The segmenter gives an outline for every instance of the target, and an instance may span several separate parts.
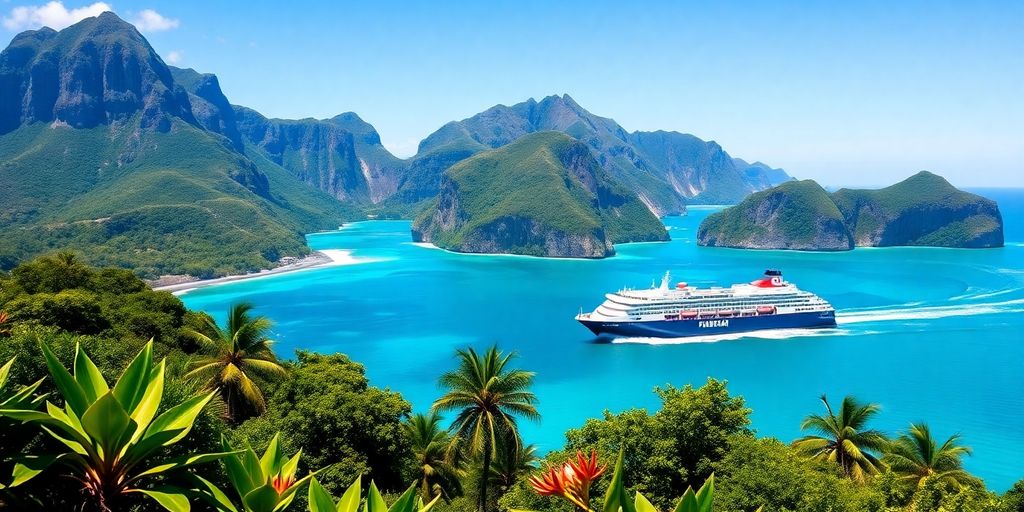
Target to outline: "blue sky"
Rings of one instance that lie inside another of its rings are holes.
[[[628,130],[677,130],[717,141],[734,156],[784,167],[796,176],[814,178],[827,185],[885,185],[925,168],[943,175],[959,186],[1024,186],[1024,2],[558,2],[232,2],[110,1],[106,6],[140,27],[160,54],[180,66],[217,74],[229,99],[275,117],[327,117],[351,110],[376,126],[387,146],[402,157],[413,153],[419,140],[448,121],[464,118],[496,104],[567,92],[592,113],[614,118]],[[5,44],[19,30],[43,23],[62,24],[100,7],[85,1],[46,6],[23,0],[0,0],[0,36]]]

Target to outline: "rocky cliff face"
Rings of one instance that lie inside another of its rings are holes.
[[[825,250],[844,250],[859,246],[879,247],[890,246],[932,246],[966,248],[999,247],[1003,245],[1002,217],[995,202],[976,195],[957,190],[944,179],[931,173],[922,172],[895,185],[879,190],[844,189],[830,195],[812,181],[788,182],[769,190],[752,195],[738,205],[708,217],[699,228],[697,241],[700,245],[768,249]]]
[[[94,18],[90,18],[59,32],[47,28],[20,33],[0,56],[0,135],[32,122],[61,123],[77,129],[128,121],[138,115],[140,128],[168,131],[174,118],[195,124],[186,91],[176,86],[168,68],[134,27],[108,12]]]
[[[812,180],[787,182],[775,188],[753,194],[736,206],[708,216],[700,225],[697,236],[699,245],[757,249],[820,250],[825,251],[848,250],[853,248],[853,239],[840,211],[831,200],[826,191]]]
[[[553,257],[601,258],[614,254],[613,242],[668,240],[665,229],[636,196],[616,182],[597,163],[588,147],[563,134],[552,132],[542,132],[524,136],[502,148],[483,152],[454,166],[443,174],[437,200],[413,223],[413,240],[433,243],[443,248],[460,252],[524,254]]]

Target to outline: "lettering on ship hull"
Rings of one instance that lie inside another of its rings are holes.
[[[729,320],[725,319],[721,319],[719,320],[703,320],[698,322],[698,328],[710,328],[729,327]]]

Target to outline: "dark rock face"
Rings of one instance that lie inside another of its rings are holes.
[[[379,135],[373,126],[363,120],[356,114],[352,112],[347,112],[334,117],[327,121],[353,134],[356,148],[357,160],[362,174],[367,183],[370,202],[376,204],[392,196],[397,190],[406,169],[406,163],[393,155],[383,146]]]
[[[176,83],[186,90],[189,96],[192,114],[200,125],[208,131],[222,135],[228,139],[233,148],[239,151],[243,150],[241,135],[238,129],[234,110],[221,88],[216,75],[210,74],[201,74],[191,69],[184,69],[168,66]]]
[[[358,162],[353,134],[329,122],[309,119],[295,121],[291,120],[268,119],[252,109],[234,106],[239,130],[244,137],[262,150],[275,163],[285,168],[302,181],[341,200],[366,200],[369,196],[368,185]]]
[[[76,128],[86,128],[128,120],[141,113],[140,128],[168,131],[174,117],[195,124],[186,93],[175,87],[170,71],[137,30],[111,13],[105,13],[95,18],[89,18],[60,32],[44,29],[19,34],[0,56],[0,133],[6,133],[24,124],[35,122],[60,122]]]

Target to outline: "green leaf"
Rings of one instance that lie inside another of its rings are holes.
[[[121,442],[128,439],[133,432],[136,426],[128,414],[111,392],[107,392],[92,404],[82,417],[82,426],[88,436],[98,443],[105,458],[112,459],[120,450]]]
[[[284,463],[280,468],[279,473],[285,478],[293,478],[296,474],[298,467],[298,463],[302,453],[301,448],[295,455]]]
[[[127,411],[134,411],[142,397],[152,370],[152,340],[150,340],[124,371],[114,386],[113,394]]]
[[[88,408],[90,403],[84,390],[59,361],[50,349],[45,343],[40,342],[40,344],[47,366],[56,386],[72,411],[79,416],[83,415]]]
[[[337,512],[357,512],[361,499],[361,476],[360,474],[344,493],[337,505]]]
[[[269,482],[263,485],[251,491],[244,496],[242,500],[246,508],[251,512],[273,512],[278,502],[279,495]]]
[[[147,428],[153,420],[161,402],[165,380],[165,361],[162,360],[157,366],[148,380],[146,387],[139,402],[131,414],[132,419],[137,423],[138,428],[131,440],[136,441],[143,436]]]
[[[158,474],[173,470],[214,461],[237,454],[238,452],[218,452],[216,453],[210,453],[180,457],[152,467],[133,476],[128,482],[132,482],[146,476]]]
[[[3,388],[8,378],[10,370],[17,356],[13,357],[6,363],[0,368],[0,388]]]
[[[712,506],[714,490],[714,474],[712,474],[696,493],[697,508],[698,512],[712,512]]]
[[[372,480],[371,481],[365,505],[364,512],[388,512],[388,508],[382,496]]]
[[[692,486],[687,488],[680,500],[674,512],[698,512],[698,503]]]
[[[16,487],[32,479],[53,464],[65,456],[64,455],[52,456],[38,456],[29,455],[16,458],[10,481],[4,485],[0,485],[0,489],[4,487],[9,488]]]
[[[280,467],[279,462],[282,456],[279,444],[279,433],[276,433],[268,445],[263,455],[260,459],[260,464],[263,474],[268,477],[278,474]]]
[[[388,510],[388,512],[415,512],[416,496],[416,489],[415,485],[412,485],[394,502]]]
[[[280,510],[287,506],[291,501],[299,490],[313,478],[319,471],[315,472],[312,472],[300,479],[296,481],[289,487],[281,492],[279,496],[279,504],[275,510]]]
[[[214,506],[218,511],[229,512],[238,512],[238,510],[224,492],[214,484],[198,475],[192,474],[189,475],[194,482],[195,489],[190,494],[197,495],[202,499]]]
[[[657,512],[657,510],[651,502],[644,496],[641,493],[637,492],[635,498],[635,508],[637,512]]]
[[[242,459],[249,453],[253,453],[250,447],[242,452],[244,453],[224,458],[222,462],[228,474],[229,479],[238,493],[240,498],[254,489],[258,486],[266,483],[262,479],[258,482],[253,481],[252,476],[246,469]],[[221,442],[223,450],[227,451],[234,450],[223,435]],[[254,452],[251,456],[255,457]]]
[[[440,493],[439,495],[435,496],[434,499],[425,505],[421,506],[418,512],[427,512],[431,510],[439,501],[441,497]]]
[[[167,510],[173,512],[190,512],[190,504],[188,498],[183,491],[175,489],[171,487],[162,487],[163,491],[140,489],[133,489],[128,492],[138,492],[146,495],[153,499]]]
[[[109,391],[108,385],[97,367],[85,353],[79,344],[76,344],[76,354],[74,364],[74,378],[84,391],[89,402],[94,402]]]
[[[636,512],[633,501],[628,499],[625,489],[623,478],[624,455],[624,451],[620,449],[612,479],[605,496],[603,512],[619,512],[620,508],[624,512]]]
[[[327,492],[317,480],[313,477],[309,487],[308,498],[309,512],[334,512],[336,511],[332,496]]]
[[[150,425],[145,434],[143,440],[163,434],[171,433],[171,436],[160,436],[162,442],[161,447],[173,444],[187,435],[193,425],[195,420],[208,402],[213,398],[214,392],[206,395],[197,395],[159,415]]]

